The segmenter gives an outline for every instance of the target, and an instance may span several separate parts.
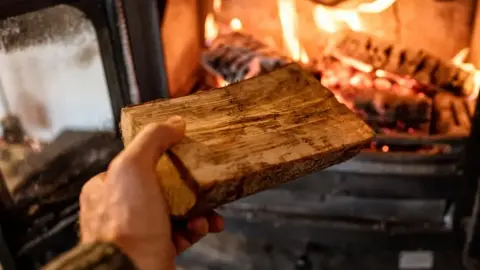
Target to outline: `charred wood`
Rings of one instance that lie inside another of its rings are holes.
[[[429,54],[421,50],[416,50],[402,47],[396,44],[373,37],[364,33],[353,32],[349,32],[337,44],[334,54],[344,57],[353,58],[371,66],[375,69],[380,69],[397,74],[410,77],[425,85],[431,86],[435,88],[444,89],[452,93],[459,95],[463,95],[471,93],[473,86],[473,78],[474,74],[463,70],[450,63],[448,63]]]
[[[431,101],[428,97],[414,94],[401,96],[393,92],[386,92],[373,89],[356,89],[352,87],[350,91],[342,91],[337,93],[347,100],[352,100],[351,108],[362,116],[368,124],[378,132],[385,132],[385,129],[392,130],[399,132],[419,133],[428,134],[430,129],[431,115],[432,108]]]
[[[459,136],[468,136],[471,128],[471,120],[474,114],[475,100],[470,100],[447,93],[438,93],[434,99],[434,109],[435,133]]]
[[[234,32],[229,34],[221,36],[214,40],[209,49],[203,53],[202,62],[205,69],[221,77],[229,83],[231,83],[256,76],[283,66],[291,62],[287,57],[283,56],[268,46],[255,39],[253,36],[237,32]]]

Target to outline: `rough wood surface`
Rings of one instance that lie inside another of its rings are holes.
[[[157,167],[172,216],[194,215],[223,204],[297,178],[301,176],[336,164],[354,156],[372,139],[373,133],[370,128],[345,106],[337,101],[332,93],[325,88],[311,75],[296,65],[289,65],[273,72],[221,88],[175,99],[154,101],[150,103],[124,108],[122,112],[121,128],[125,145],[148,123],[163,121],[173,115],[180,115],[187,121],[186,137],[161,159]]]

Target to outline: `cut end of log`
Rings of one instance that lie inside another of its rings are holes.
[[[175,99],[159,100],[122,109],[121,127],[124,144],[128,145],[143,127],[151,123],[166,121],[171,115],[181,115],[187,123],[185,138],[171,149],[160,161],[157,167],[157,173],[173,216],[189,216],[203,213],[220,205],[295,179],[303,175],[337,164],[354,156],[373,138],[373,130],[345,106],[337,101],[332,93],[320,84],[317,79],[296,65],[290,65],[273,72],[221,88]]]

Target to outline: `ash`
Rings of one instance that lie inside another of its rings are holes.
[[[7,52],[22,50],[31,46],[60,42],[68,43],[75,42],[78,36],[85,33],[94,34],[94,30],[93,26],[84,13],[77,9],[66,5],[60,5],[50,8],[44,9],[39,11],[27,13],[19,16],[11,17],[4,20],[0,20],[0,48]]]

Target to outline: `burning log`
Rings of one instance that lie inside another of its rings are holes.
[[[257,40],[252,36],[238,32],[233,32],[228,34],[221,36],[214,40],[209,49],[203,55],[202,63],[206,70],[214,74],[223,78],[226,82],[231,83],[250,78],[275,69],[285,65],[291,62],[287,57],[283,56],[268,46]]]
[[[415,94],[403,95],[393,92],[389,92],[371,88],[365,89],[359,89],[352,86],[349,91],[343,89],[335,94],[340,96],[352,110],[360,114],[367,123],[378,132],[387,133],[392,131],[406,133],[417,133],[428,134],[430,129],[431,115],[432,107],[430,98],[423,95]]]
[[[458,95],[464,95],[472,92],[474,81],[474,74],[463,70],[450,63],[445,62],[420,50],[414,50],[401,47],[393,43],[382,40],[363,33],[353,32],[349,32],[337,45],[332,54],[340,58],[346,57],[355,59],[370,66],[374,69],[379,69],[412,78],[424,85],[439,89],[444,89]]]
[[[475,108],[475,100],[470,100],[447,93],[438,93],[434,99],[434,107],[435,133],[456,136],[468,136],[471,126],[471,120],[473,116]]]
[[[372,138],[373,131],[344,106],[337,101],[332,93],[322,86],[319,81],[296,65],[290,65],[268,74],[225,87],[171,100],[163,100],[122,109],[121,127],[124,142],[127,146],[136,134],[146,125],[153,122],[160,122],[175,114],[183,116],[187,123],[186,138],[172,148],[168,155],[164,155],[157,166],[157,173],[169,176],[160,178],[172,216],[183,216],[202,212],[223,204],[295,179],[300,176],[341,162],[357,154]]]

